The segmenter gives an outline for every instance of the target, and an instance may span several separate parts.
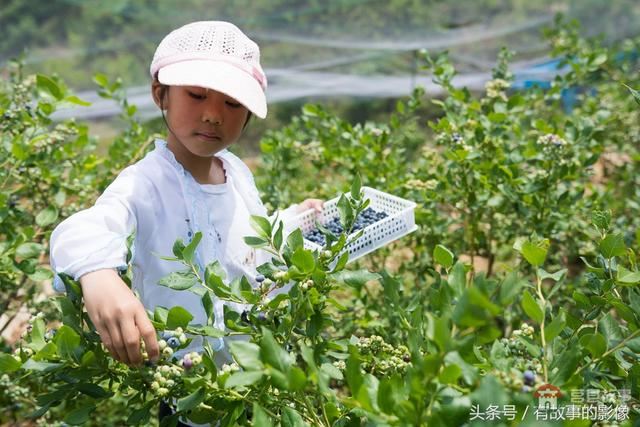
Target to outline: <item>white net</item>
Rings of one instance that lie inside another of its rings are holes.
[[[39,17],[33,19],[35,24],[52,21],[63,25],[50,30],[58,37],[20,37],[21,27],[26,27],[24,13],[35,10],[35,1],[3,0],[10,5],[0,14],[0,23],[8,39],[0,46],[0,61],[4,62],[26,49],[25,61],[31,69],[44,72],[55,71],[69,82],[74,82],[81,98],[93,102],[92,107],[59,111],[58,117],[96,118],[117,114],[120,110],[114,103],[98,98],[89,76],[99,71],[111,77],[122,76],[131,102],[138,106],[142,116],[158,114],[149,94],[148,66],[156,46],[169,31],[188,22],[205,19],[230,20],[261,45],[263,67],[269,80],[268,97],[270,103],[306,98],[342,96],[373,97],[396,97],[406,95],[417,85],[425,86],[428,92],[438,90],[417,64],[415,51],[426,49],[433,52],[448,50],[460,74],[455,83],[481,90],[494,65],[498,51],[504,46],[515,52],[513,67],[517,79],[550,79],[556,71],[548,56],[548,47],[541,35],[542,27],[553,25],[554,15],[561,13],[580,22],[583,33],[591,36],[600,34],[610,42],[640,34],[640,2],[633,0],[544,0],[533,2],[526,0],[482,0],[467,2],[437,0],[425,1],[397,0],[283,1],[222,1],[186,0],[181,2],[116,0],[109,2],[70,0],[51,1]]]

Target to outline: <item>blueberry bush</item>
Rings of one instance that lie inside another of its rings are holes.
[[[49,115],[65,103],[79,103],[54,76],[22,76],[18,63],[0,95],[2,170],[0,261],[4,325],[24,311],[30,315],[21,338],[4,342],[0,358],[0,422],[30,422],[41,425],[157,425],[158,403],[168,401],[175,413],[161,423],[174,426],[181,417],[195,423],[217,422],[221,425],[288,426],[618,425],[633,426],[640,418],[640,272],[637,259],[640,237],[637,216],[640,113],[638,39],[611,46],[580,38],[574,24],[560,23],[547,34],[563,68],[553,81],[534,84],[526,90],[514,90],[518,80],[509,69],[510,52],[503,50],[482,95],[454,86],[455,69],[447,55],[422,54],[423,64],[447,95],[429,102],[421,88],[399,103],[387,123],[350,124],[317,105],[308,105],[287,126],[264,136],[257,182],[270,209],[310,196],[328,199],[340,194],[340,216],[304,236],[299,229],[286,236],[280,221],[253,216],[254,236],[246,236],[246,243],[271,254],[271,261],[258,267],[257,287],[244,278],[228,281],[217,262],[200,271],[192,260],[202,237],[197,232],[188,243],[177,240],[168,258],[184,269],[161,280],[159,285],[199,295],[208,317],[206,324],[194,324],[192,315],[180,306],[149,311],[163,353],[159,361],[132,368],[111,359],[83,308],[80,286],[63,274],[66,295],[50,296],[44,291],[52,276],[46,258],[48,236],[56,222],[91,202],[119,169],[144,153],[152,137],[120,92],[119,84],[96,75],[101,95],[119,100],[127,128],[101,157],[85,126],[71,121],[54,124]],[[385,214],[371,210],[361,191],[361,183],[416,201],[416,232],[349,265],[344,249],[361,229]],[[220,365],[210,340],[197,353],[188,346],[199,335],[214,340],[225,337],[233,363]],[[561,390],[558,404],[567,409],[562,418],[538,407],[539,392],[551,386]],[[227,301],[224,331],[214,327],[214,300]],[[305,249],[305,237],[321,246],[319,250]]]

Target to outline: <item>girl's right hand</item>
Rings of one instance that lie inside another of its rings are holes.
[[[88,314],[103,342],[114,358],[129,365],[139,365],[142,361],[140,345],[140,337],[144,340],[145,346],[149,359],[153,361],[158,360],[159,350],[155,330],[148,317],[143,305],[114,269],[103,269],[83,275],[80,279],[85,306]]]

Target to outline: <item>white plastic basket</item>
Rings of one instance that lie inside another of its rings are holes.
[[[344,248],[349,252],[349,263],[395,240],[416,230],[414,211],[416,206],[414,202],[368,187],[362,187],[363,197],[370,200],[369,207],[377,211],[385,212],[388,216],[364,228],[362,236]],[[321,224],[325,224],[332,219],[339,216],[337,205],[339,197],[324,202],[322,213],[317,213],[312,209],[303,212],[292,218],[292,229],[299,227],[304,234],[316,228],[316,221]],[[304,239],[305,249],[320,250],[321,246],[314,242]]]

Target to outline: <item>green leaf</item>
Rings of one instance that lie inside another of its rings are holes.
[[[207,323],[212,325],[215,319],[214,308],[213,300],[209,291],[207,291],[201,296],[201,301],[204,309],[207,316]]]
[[[552,321],[547,325],[545,327],[545,339],[546,343],[550,343],[564,328],[566,324],[566,320],[564,312],[560,312],[557,316],[553,317]]]
[[[624,238],[622,234],[618,233],[619,234],[611,234],[606,236],[600,243],[599,248],[600,252],[605,258],[609,259],[616,256],[620,257],[626,255],[626,246],[624,242]]]
[[[0,353],[0,372],[5,373],[10,373],[19,370],[22,364],[21,362],[15,359],[12,355],[5,353]]]
[[[440,373],[438,377],[439,381],[444,384],[457,384],[457,379],[461,376],[462,372],[461,368],[455,364],[452,364],[445,367]]]
[[[67,414],[65,418],[65,422],[73,425],[77,425],[82,424],[89,420],[90,415],[95,411],[95,405],[89,405],[87,406],[81,407],[74,410]]]
[[[198,283],[197,277],[190,271],[182,271],[178,272],[173,272],[159,280],[157,284],[176,290],[185,290],[189,289]]]
[[[235,388],[246,387],[254,384],[260,380],[264,376],[264,372],[260,371],[238,371],[230,376],[225,383],[225,388]]]
[[[346,375],[347,383],[351,391],[352,395],[356,395],[362,385],[363,381],[362,373],[360,371],[360,364],[357,358],[353,354],[349,356],[346,362]]]
[[[446,365],[456,365],[460,368],[462,373],[462,377],[466,383],[470,385],[474,383],[477,379],[478,375],[478,369],[469,363],[466,362],[457,351],[447,353],[444,359]]]
[[[259,236],[267,240],[271,239],[272,231],[272,227],[268,219],[255,215],[250,216],[250,222],[253,229],[257,232]]]
[[[283,241],[283,222],[279,220],[278,226],[274,235],[273,240],[273,244],[276,250],[280,251]]]
[[[600,230],[605,233],[609,230],[611,221],[611,210],[607,210],[603,211],[599,210],[592,211],[592,222],[594,226]]]
[[[191,325],[185,329],[188,333],[192,333],[197,335],[201,335],[214,338],[220,338],[225,336],[225,332],[219,329],[212,326]]]
[[[623,338],[623,334],[618,321],[608,312],[604,317],[602,317],[598,323],[598,329],[606,339],[607,343],[609,347],[613,347],[619,343]]]
[[[32,360],[34,359],[29,359],[22,365],[22,369],[35,371],[42,372],[46,372],[55,370],[63,365],[62,363],[42,362]]]
[[[636,271],[631,271],[619,265],[617,275],[617,282],[624,285],[634,285],[640,283],[640,272]]]
[[[341,194],[336,206],[339,214],[340,221],[345,229],[352,222],[353,218],[353,210],[348,200],[344,194]]]
[[[81,338],[77,332],[67,325],[62,325],[58,330],[54,338],[54,343],[57,345],[58,353],[63,359],[69,359],[76,360],[76,353],[79,349]]]
[[[167,321],[168,311],[165,307],[157,306],[154,310],[153,317],[154,321],[159,323],[166,324]]]
[[[233,357],[238,364],[247,371],[254,370],[261,370],[265,368],[260,358],[260,348],[257,344],[243,341],[232,341],[229,345],[230,351]]]
[[[299,413],[293,409],[287,406],[283,406],[281,413],[281,419],[282,427],[306,427],[307,425]]]
[[[24,243],[17,247],[16,252],[16,256],[24,259],[35,258],[39,256],[44,249],[42,245],[37,243],[29,242],[28,243]]]
[[[189,263],[193,263],[193,257],[197,247],[200,242],[202,238],[202,233],[199,231],[194,234],[194,235],[190,243],[183,249],[182,254],[182,258],[185,262]]]
[[[54,223],[58,218],[58,209],[54,206],[50,206],[39,212],[35,219],[37,225],[41,227],[45,227],[49,225]]]
[[[320,368],[321,371],[326,374],[330,378],[335,379],[340,381],[344,379],[342,372],[332,364],[330,363],[323,363]]]
[[[173,254],[179,259],[182,259],[183,255],[182,254],[185,247],[184,243],[181,239],[177,239],[174,243],[172,249]]]
[[[453,266],[454,254],[448,249],[442,245],[439,244],[435,246],[433,254],[434,260],[439,264],[446,268]]]
[[[129,425],[147,424],[150,418],[151,411],[152,407],[156,405],[155,400],[146,404],[141,408],[134,410],[127,419],[126,424]]]
[[[243,238],[244,242],[249,246],[255,248],[260,248],[268,246],[269,242],[265,239],[261,237],[250,236],[246,236],[244,237]]]
[[[508,116],[504,113],[499,113],[493,112],[487,115],[488,119],[493,123],[500,123],[506,120]]]
[[[270,427],[275,425],[262,407],[256,402],[254,402],[253,407],[253,414],[252,425],[255,427]]]
[[[263,335],[260,341],[260,355],[263,362],[270,365],[281,372],[286,373],[292,363],[291,358],[287,352],[283,349],[282,349],[273,336],[273,334],[267,328],[262,328]]]
[[[288,235],[287,240],[287,245],[292,252],[294,252],[304,246],[304,240],[302,231],[298,228]]]
[[[442,352],[446,352],[450,346],[451,338],[451,331],[449,319],[445,317],[436,317],[429,313],[426,314],[428,320],[427,327],[427,337],[436,343],[438,347]]]
[[[522,307],[527,315],[532,319],[538,323],[542,323],[544,316],[543,311],[536,300],[532,297],[528,290],[523,291],[523,296],[521,302]]]
[[[352,184],[350,194],[352,198],[356,199],[360,199],[361,193],[360,195],[361,189],[361,181],[360,177],[357,173]]]
[[[625,84],[623,85],[629,90],[636,102],[640,105],[640,92],[637,90],[635,90]]]
[[[193,319],[193,315],[181,306],[175,306],[170,309],[168,313],[167,318],[166,327],[171,330],[175,329],[179,327],[186,328],[191,320]]]
[[[335,274],[335,279],[343,282],[348,285],[357,289],[361,289],[364,284],[372,280],[379,280],[381,276],[379,274],[370,272],[366,270],[347,270]]]
[[[529,241],[526,241],[523,243],[520,251],[524,258],[532,265],[537,267],[541,266],[544,262],[546,258],[548,250],[548,239],[544,239],[536,244]]]
[[[562,269],[553,274],[549,273],[543,269],[539,268],[537,273],[540,279],[541,280],[550,279],[556,282],[560,281],[563,278],[567,271],[567,269]]]
[[[194,408],[204,401],[206,396],[206,392],[204,387],[200,387],[195,391],[185,397],[178,399],[177,404],[177,411],[180,412],[184,411],[188,411]]]
[[[99,73],[97,74],[95,74],[93,78],[93,81],[101,87],[103,87],[103,88],[108,86],[108,79],[106,75]]]
[[[597,358],[606,352],[607,348],[607,344],[606,340],[602,334],[598,333],[588,334],[583,335],[580,339],[580,344],[588,350],[591,354],[593,358]]]
[[[454,266],[449,275],[447,282],[451,288],[454,292],[457,297],[463,294],[466,288],[466,272],[464,264],[461,262],[457,262]]]
[[[516,273],[518,272],[512,272],[505,277],[504,281],[500,284],[499,299],[503,306],[507,306],[511,304],[520,293],[522,288],[528,283]]]
[[[98,399],[102,399],[113,396],[114,393],[108,391],[96,384],[90,383],[80,383],[73,386],[76,390],[81,392],[86,395]]]
[[[66,102],[77,105],[84,106],[90,106],[93,104],[90,102],[85,101],[74,95],[70,96],[68,96],[63,100]]]
[[[292,366],[289,370],[287,377],[289,386],[288,389],[293,392],[299,391],[303,390],[307,383],[307,379],[303,370],[297,366]]]
[[[55,81],[45,75],[37,74],[36,79],[36,83],[38,88],[48,93],[52,96],[58,101],[63,98],[63,92]]]
[[[310,273],[314,270],[315,266],[315,260],[311,251],[300,248],[293,253],[291,260],[294,265],[304,273]]]

